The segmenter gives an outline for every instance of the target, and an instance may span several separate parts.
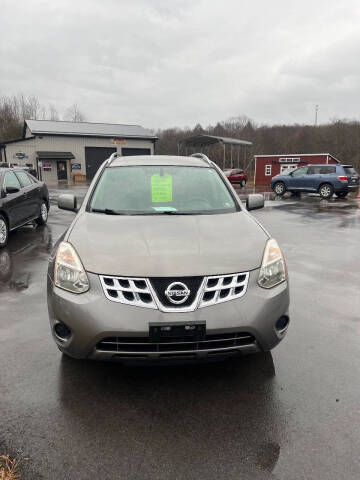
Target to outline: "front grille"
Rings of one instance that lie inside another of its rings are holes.
[[[198,292],[203,280],[203,277],[155,277],[150,279],[151,284],[161,304],[166,307],[170,308],[179,309],[191,306],[194,302],[196,298]],[[169,285],[178,283],[178,282],[182,283],[189,289],[190,293],[187,299],[182,303],[177,305],[171,302],[165,293]]]
[[[244,273],[216,276],[207,277],[206,280],[203,293],[201,298],[199,307],[204,307],[242,297],[246,292],[249,276],[249,272]]]
[[[220,351],[223,349],[230,349],[236,347],[256,345],[256,340],[254,336],[245,332],[231,332],[233,333],[213,334],[206,335],[204,340],[198,341],[192,341],[185,337],[180,337],[170,338],[165,341],[154,343],[150,341],[150,337],[107,337],[100,341],[96,346],[96,350],[106,352],[134,354],[145,354],[149,353],[202,351],[206,350],[211,351]]]
[[[158,309],[165,312],[184,311],[193,311],[197,309],[218,304],[241,297],[246,294],[249,278],[249,272],[237,273],[204,277],[164,277],[138,278],[103,275],[99,276],[105,295],[108,300],[129,305],[154,309]],[[170,301],[170,296],[175,302]]]
[[[109,300],[126,304],[156,309],[157,307],[154,301],[148,281],[142,278],[131,278],[123,277],[103,276],[100,275],[100,279],[105,295]]]

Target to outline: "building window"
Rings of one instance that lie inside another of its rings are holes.
[[[294,157],[281,157],[280,159],[279,157],[279,162],[282,163],[298,163],[300,162],[300,158]]]
[[[265,175],[267,176],[271,176],[272,166],[271,164],[267,164],[269,165],[265,165]]]
[[[293,165],[287,164],[285,165],[281,165],[281,168],[280,173],[282,173],[294,170],[298,168],[298,165]]]

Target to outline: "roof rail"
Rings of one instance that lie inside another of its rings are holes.
[[[115,152],[112,154],[111,155],[107,161],[107,164],[110,165],[115,158],[120,157],[120,154],[117,152]]]
[[[195,153],[189,156],[201,159],[207,163],[212,166],[212,162],[211,161],[205,154],[201,153]]]

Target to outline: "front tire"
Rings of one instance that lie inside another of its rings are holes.
[[[282,182],[278,182],[274,185],[273,189],[276,194],[280,196],[284,195],[286,191],[286,188],[284,183]]]
[[[319,191],[320,197],[327,200],[331,198],[333,196],[334,192],[333,188],[331,184],[324,184],[320,186]]]
[[[8,237],[9,231],[8,225],[5,218],[1,215],[0,216],[0,248],[2,248],[6,246],[8,241]]]
[[[245,179],[244,181],[243,179],[240,183],[240,187],[243,188],[245,187],[246,183]]]
[[[47,223],[48,215],[48,208],[46,202],[43,201],[41,204],[39,217],[35,220],[38,225],[44,225]]]

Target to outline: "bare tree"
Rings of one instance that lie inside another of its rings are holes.
[[[19,95],[0,96],[0,142],[20,138],[22,135],[23,124],[25,119],[44,119],[59,120],[59,116],[55,106],[49,105],[48,109],[40,103],[36,96],[27,96],[23,94],[17,94]]]
[[[59,121],[60,119],[59,114],[56,108],[53,104],[49,104],[48,111],[47,119],[53,121]]]
[[[19,117],[19,110],[17,102],[15,97],[2,96],[0,99],[0,141],[11,140],[9,139],[19,138],[21,135],[22,123]]]
[[[41,115],[41,107],[38,98],[34,96],[29,96],[27,97],[20,93],[17,97],[13,97],[14,104],[17,105],[18,112],[19,116],[23,119],[38,119]]]
[[[76,122],[82,122],[86,120],[86,119],[85,115],[81,112],[77,104],[75,103],[66,110],[64,118],[69,121]]]

